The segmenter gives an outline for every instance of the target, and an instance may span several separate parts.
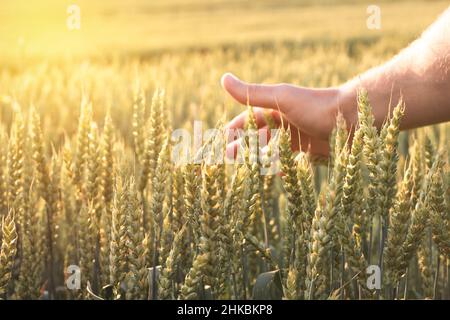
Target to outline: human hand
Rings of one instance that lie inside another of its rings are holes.
[[[310,89],[288,84],[267,85],[247,83],[240,80],[232,74],[228,73],[223,75],[221,82],[224,89],[236,100],[244,105],[248,103],[254,107],[254,112],[258,129],[267,129],[268,125],[265,120],[264,113],[270,115],[278,126],[282,124],[291,128],[292,149],[308,151],[314,156],[328,156],[329,148],[328,138],[335,124],[336,115],[339,108],[339,89],[335,88],[323,89]],[[247,110],[235,117],[226,128],[233,129],[243,129],[247,118]],[[234,141],[228,145],[229,155],[237,149],[238,141]],[[301,146],[299,146],[299,136],[301,141]]]

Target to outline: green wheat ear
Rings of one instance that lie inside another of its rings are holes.
[[[437,246],[440,253],[448,257],[450,250],[450,224],[448,212],[448,205],[445,196],[445,186],[443,177],[444,173],[443,169],[444,165],[442,160],[442,156],[440,156],[437,161],[438,170],[433,175],[430,190],[430,198],[429,205],[431,212],[431,217],[430,221],[432,230],[433,239]]]
[[[400,279],[401,257],[402,255],[401,248],[406,238],[411,217],[412,204],[410,200],[413,187],[413,179],[412,175],[413,165],[413,161],[410,161],[408,166],[404,174],[403,179],[400,185],[396,199],[390,215],[390,226],[388,239],[384,254],[384,261],[385,265],[387,282],[396,285]]]
[[[141,171],[140,175],[139,188],[140,191],[144,190],[148,183],[150,186],[150,191],[153,187],[153,177],[157,168],[158,157],[162,149],[163,142],[164,139],[161,109],[163,104],[164,94],[162,90],[156,90],[152,99],[149,118],[145,126],[145,133],[146,131],[145,142],[142,152]]]
[[[165,300],[170,299],[174,299],[178,298],[177,281],[176,277],[177,275],[177,267],[181,261],[181,252],[184,239],[187,229],[185,224],[180,230],[176,232],[171,249],[161,271],[161,276],[159,280],[160,289],[159,292],[159,299]]]
[[[8,208],[8,185],[7,181],[8,177],[7,166],[7,152],[8,138],[4,126],[0,124],[0,218],[7,214]]]
[[[132,116],[133,118],[132,123],[135,153],[140,164],[142,164],[146,147],[146,133],[145,129],[146,107],[146,101],[144,92],[138,79],[135,85],[133,96],[133,112]]]
[[[2,243],[0,249],[0,297],[4,298],[7,293],[8,287],[10,283],[14,266],[14,262],[17,252],[17,245],[18,235],[17,233],[14,212],[10,211],[6,216],[2,218],[1,224],[2,236]]]

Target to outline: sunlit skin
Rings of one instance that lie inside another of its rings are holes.
[[[293,149],[298,151],[300,137],[302,150],[307,150],[316,155],[324,156],[328,154],[328,138],[335,124],[335,117],[338,112],[342,113],[350,129],[354,128],[357,123],[357,109],[356,98],[359,88],[365,88],[368,92],[375,117],[376,126],[380,127],[395,103],[402,97],[406,104],[406,112],[400,127],[403,130],[450,121],[450,9],[447,9],[441,16],[423,35],[391,60],[360,75],[337,87],[320,89],[301,87],[289,84],[273,84],[275,85],[248,83],[229,73],[224,74],[221,80],[223,88],[240,104],[256,106],[255,111],[258,127],[262,129],[267,127],[263,114],[264,110],[269,110],[277,124],[281,126],[281,114],[284,119],[283,123],[296,133],[292,135]],[[228,127],[234,129],[243,128],[247,114],[246,110],[229,122]],[[237,141],[228,144],[229,153],[236,149]]]

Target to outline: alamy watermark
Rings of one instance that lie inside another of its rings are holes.
[[[366,22],[366,25],[369,30],[380,30],[381,28],[381,8],[377,5],[369,5],[366,11],[368,15]]]
[[[72,4],[67,7],[67,15],[66,24],[67,28],[71,31],[76,30],[80,30],[81,28],[81,10],[79,6],[75,4]]]
[[[81,270],[79,266],[75,265],[70,265],[67,267],[66,274],[66,285],[69,290],[79,290],[81,287]]]
[[[368,289],[371,290],[380,290],[381,288],[381,268],[377,265],[369,265],[366,270],[366,274],[368,275],[366,284]]]
[[[172,162],[178,165],[207,163],[207,165],[256,163],[261,164],[260,169],[260,174],[263,175],[275,174],[279,172],[279,167],[276,162],[279,158],[279,149],[278,145],[279,129],[263,130],[247,129],[249,130],[237,129],[227,129],[223,130],[215,129],[210,129],[203,131],[203,126],[201,121],[194,121],[193,133],[186,129],[176,129],[172,131],[171,138],[173,145],[171,158]]]

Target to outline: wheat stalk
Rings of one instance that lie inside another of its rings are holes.
[[[14,212],[10,211],[7,215],[2,218],[2,241],[0,249],[0,298],[6,298],[8,293],[8,287],[10,283],[13,270],[14,262],[17,251],[17,241],[18,237],[14,217]]]

